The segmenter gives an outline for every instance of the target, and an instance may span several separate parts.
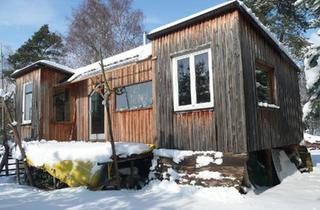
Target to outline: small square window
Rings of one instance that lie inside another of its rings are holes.
[[[275,104],[276,104],[276,99],[275,95],[276,91],[275,88],[275,84],[274,69],[268,66],[257,63],[256,66],[255,73],[256,81],[257,99],[258,103]]]

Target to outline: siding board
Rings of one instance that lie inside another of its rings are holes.
[[[242,83],[242,77],[239,77],[239,71],[242,67],[240,53],[240,41],[236,33],[239,20],[237,11],[194,25],[173,33],[162,36],[152,41],[153,47],[153,54],[156,58],[154,71],[155,75],[156,95],[155,116],[157,143],[158,147],[199,150],[217,150],[227,152],[246,152],[246,146],[245,137],[246,135],[243,90]],[[206,45],[210,43],[212,54],[213,80],[215,104],[214,109],[206,110],[200,110],[189,112],[174,112],[173,103],[171,56],[183,52],[191,51],[202,45]]]
[[[298,83],[298,74],[295,69],[295,67],[288,63],[287,58],[284,57],[269,44],[254,28],[243,16],[240,20],[240,34],[242,54],[243,72],[245,95],[248,150],[253,151],[283,146],[293,144],[298,144],[303,138],[302,114],[300,104],[300,99]],[[256,60],[262,61],[268,65],[274,68],[274,73],[276,81],[276,87],[277,103],[280,107],[280,110],[274,109],[257,107],[255,81],[255,64]]]

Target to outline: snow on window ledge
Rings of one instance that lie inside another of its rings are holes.
[[[31,124],[31,120],[25,120],[20,124],[23,125],[27,125]]]
[[[259,102],[258,105],[259,107],[270,108],[276,109],[280,109],[280,107],[274,104],[270,104],[262,102]]]

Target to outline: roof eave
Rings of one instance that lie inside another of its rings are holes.
[[[259,32],[263,37],[265,39],[274,47],[276,48],[276,49],[280,54],[282,56],[294,67],[297,72],[301,71],[300,67],[296,64],[290,56],[286,53],[281,48],[268,34],[265,30],[262,29],[259,25],[249,13],[245,11],[245,9],[238,4],[238,6],[237,8],[239,12],[247,18],[250,22]]]
[[[147,35],[148,39],[153,40],[165,35],[171,33],[181,30],[191,25],[192,25],[217,17],[230,12],[237,10],[249,20],[253,25],[268,42],[277,49],[278,52],[294,67],[296,71],[301,71],[300,67],[293,60],[289,55],[282,50],[275,41],[271,38],[267,32],[263,29],[259,25],[249,13],[242,7],[238,1],[234,1],[230,3],[217,8],[209,12],[208,12],[196,17],[177,24],[169,27],[162,30],[157,31],[153,33],[150,33]]]
[[[48,67],[49,68],[63,73],[70,76],[75,74],[60,68],[55,67],[57,66],[48,65],[50,64],[38,63],[33,63],[35,64],[26,67],[17,72],[13,72],[10,76],[15,79],[34,70],[37,69],[44,67]]]
[[[156,32],[147,34],[147,38],[150,40],[153,40],[159,37],[173,32],[178,31],[188,26],[196,24],[203,21],[208,20],[214,17],[220,16],[226,13],[231,12],[235,10],[239,7],[239,5],[237,1],[235,1],[230,3],[213,10],[209,12],[203,14],[191,19],[185,21],[180,23]]]

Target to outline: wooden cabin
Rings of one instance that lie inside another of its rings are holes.
[[[212,150],[235,153],[243,153],[297,144],[303,139],[303,132],[298,81],[299,68],[277,41],[249,11],[243,4],[237,1],[233,1],[211,8],[151,31],[148,35],[150,43],[105,59],[104,63],[107,70],[107,76],[112,88],[118,89],[117,94],[113,93],[111,103],[113,131],[116,141],[140,142],[155,144],[158,148],[200,150]],[[16,100],[16,114],[22,139],[86,140],[91,141],[107,140],[106,121],[100,84],[102,80],[99,62],[74,70],[64,66],[45,61],[40,61],[12,73],[17,85]]]

